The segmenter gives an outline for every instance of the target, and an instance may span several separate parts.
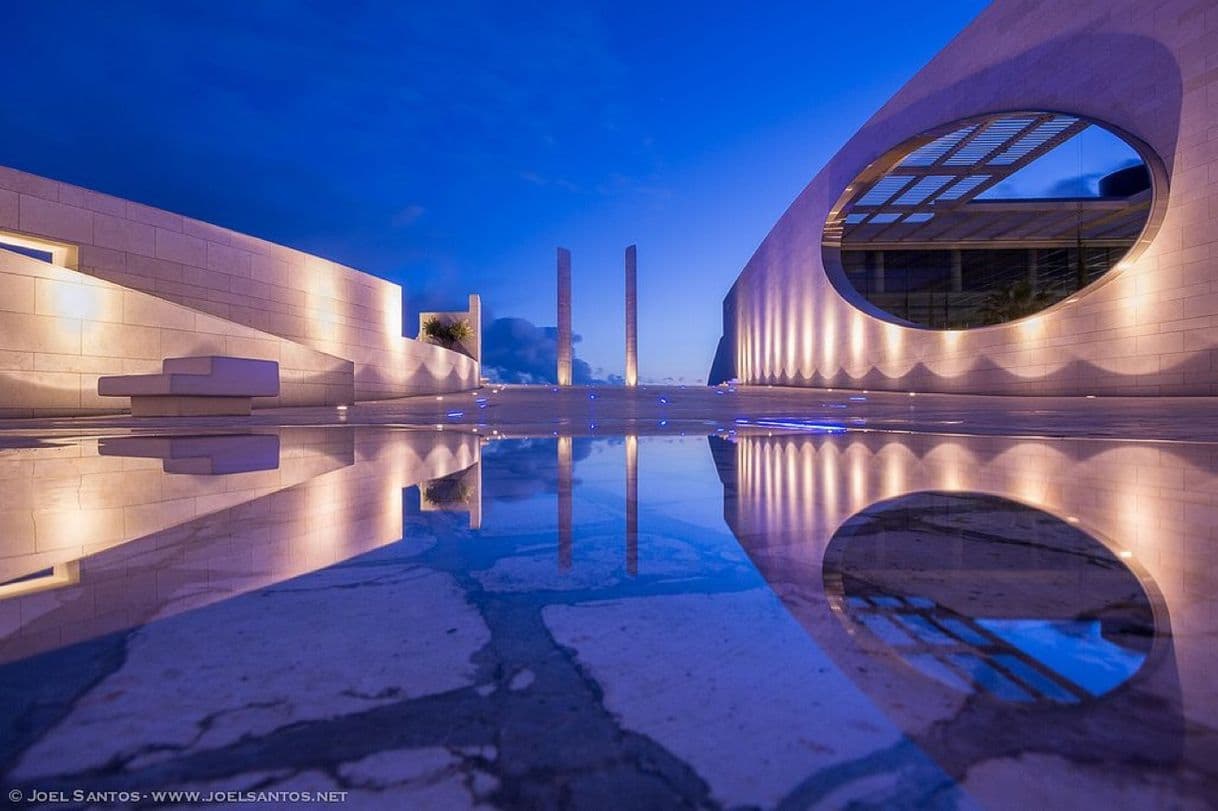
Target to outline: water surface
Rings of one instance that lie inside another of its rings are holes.
[[[34,790],[341,790],[355,807],[839,807],[845,805],[960,807],[1206,807],[1218,785],[1215,530],[1218,509],[1213,445],[727,428],[705,435],[486,437],[453,426],[438,432],[369,427],[283,428],[220,436],[35,436],[0,453],[0,715],[4,787]]]

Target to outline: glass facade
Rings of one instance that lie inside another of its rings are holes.
[[[838,262],[845,281],[874,306],[900,321],[937,329],[960,329],[1002,323],[1031,315],[1077,293],[1114,268],[1136,241],[1149,216],[1152,193],[1149,172],[1134,148],[1101,125],[1064,114],[1026,112],[991,116],[951,126],[943,135],[920,138],[885,172],[855,181],[852,195],[832,213],[824,235],[828,262]]]

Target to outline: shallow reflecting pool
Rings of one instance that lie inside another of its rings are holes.
[[[172,788],[200,792],[340,792],[353,807],[838,807],[846,805],[971,807],[1207,807],[1218,790],[1218,570],[1218,470],[1215,445],[830,432],[804,427],[707,426],[708,435],[486,437],[455,427],[436,432],[374,427],[268,428],[241,434],[10,437],[0,455],[0,754],[6,788],[24,792],[129,791],[150,805],[178,802],[149,793]]]
[[[984,692],[1003,701],[1077,703],[1109,692],[1128,681],[1144,663],[1155,634],[1153,609],[1134,572],[1101,543],[1070,524],[1035,508],[995,496],[962,492],[922,492],[880,502],[853,516],[836,532],[826,554],[825,573],[850,624],[863,627],[879,644],[891,647],[921,673],[965,692]]]

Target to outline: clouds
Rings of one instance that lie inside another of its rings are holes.
[[[607,128],[618,123],[622,68],[596,10],[580,6],[538,6],[467,0],[435,4],[368,2],[333,4],[268,0],[262,3],[118,0],[104,4],[75,4],[68,15],[53,4],[27,4],[6,15],[6,39],[0,66],[21,77],[0,112],[0,162],[176,211],[321,254],[406,284],[446,262],[458,264],[461,275],[475,278],[529,218],[541,221],[554,196],[598,185],[621,153]],[[48,38],[76,43],[71,50],[46,59]],[[71,127],[64,127],[63,110],[73,110]],[[541,188],[525,177],[550,178]],[[476,277],[468,288],[487,289]],[[34,74],[19,67],[40,64]]]
[[[538,324],[553,321],[554,247],[571,247],[575,258],[574,319],[594,378],[621,370],[623,321],[609,303],[621,300],[621,249],[640,245],[640,349],[646,373],[701,379],[719,334],[722,295],[789,200],[904,76],[923,64],[984,0],[885,5],[881,13],[862,15],[850,4],[780,2],[769,4],[603,2],[555,4],[524,0],[447,0],[443,3],[297,0],[112,0],[101,3],[8,3],[0,67],[11,77],[0,113],[0,162],[198,218],[339,261],[403,285],[408,307],[437,289],[451,296],[436,309],[461,308],[467,293]],[[552,340],[533,326],[519,355],[502,359],[505,374],[553,374],[538,357]],[[853,59],[865,39],[873,59]],[[849,61],[851,82],[836,80]]]
[[[510,383],[555,383],[557,363],[557,327],[538,327],[525,318],[495,318],[486,326],[483,337],[483,374],[495,382]],[[589,363],[573,357],[572,366],[572,380],[575,385],[585,385],[597,382],[608,382],[594,379]],[[580,340],[579,335],[573,335],[573,343]]]
[[[516,384],[556,384],[557,358],[557,327],[539,326],[527,319],[519,317],[495,317],[492,308],[483,304],[483,375],[493,382]],[[429,289],[417,294],[407,294],[405,311],[407,325],[417,324],[420,312],[465,310],[466,302],[462,296],[448,294],[439,289]],[[577,385],[600,384],[621,385],[625,382],[621,375],[607,373],[602,369],[593,370],[585,360],[574,357],[572,363],[572,382]],[[572,334],[573,345],[581,341],[580,334]],[[413,326],[407,326],[407,336],[414,336]]]
[[[484,446],[482,453],[482,470],[484,495],[497,501],[521,501],[547,493],[556,493],[558,488],[557,440],[549,438],[532,438],[493,442]],[[594,442],[606,440],[592,437],[574,437],[572,441],[572,461],[577,464],[590,456]]]

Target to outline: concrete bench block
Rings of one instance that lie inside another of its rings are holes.
[[[99,455],[161,459],[165,473],[197,475],[221,475],[244,472],[274,470],[279,467],[280,442],[278,436],[273,434],[154,437],[142,436],[101,438],[98,444]]]
[[[133,416],[186,416],[249,415],[253,397],[277,397],[280,391],[278,362],[272,361],[222,356],[201,356],[164,359],[160,374],[131,375],[103,377],[98,380],[99,396],[126,396],[131,398],[131,408]]]

